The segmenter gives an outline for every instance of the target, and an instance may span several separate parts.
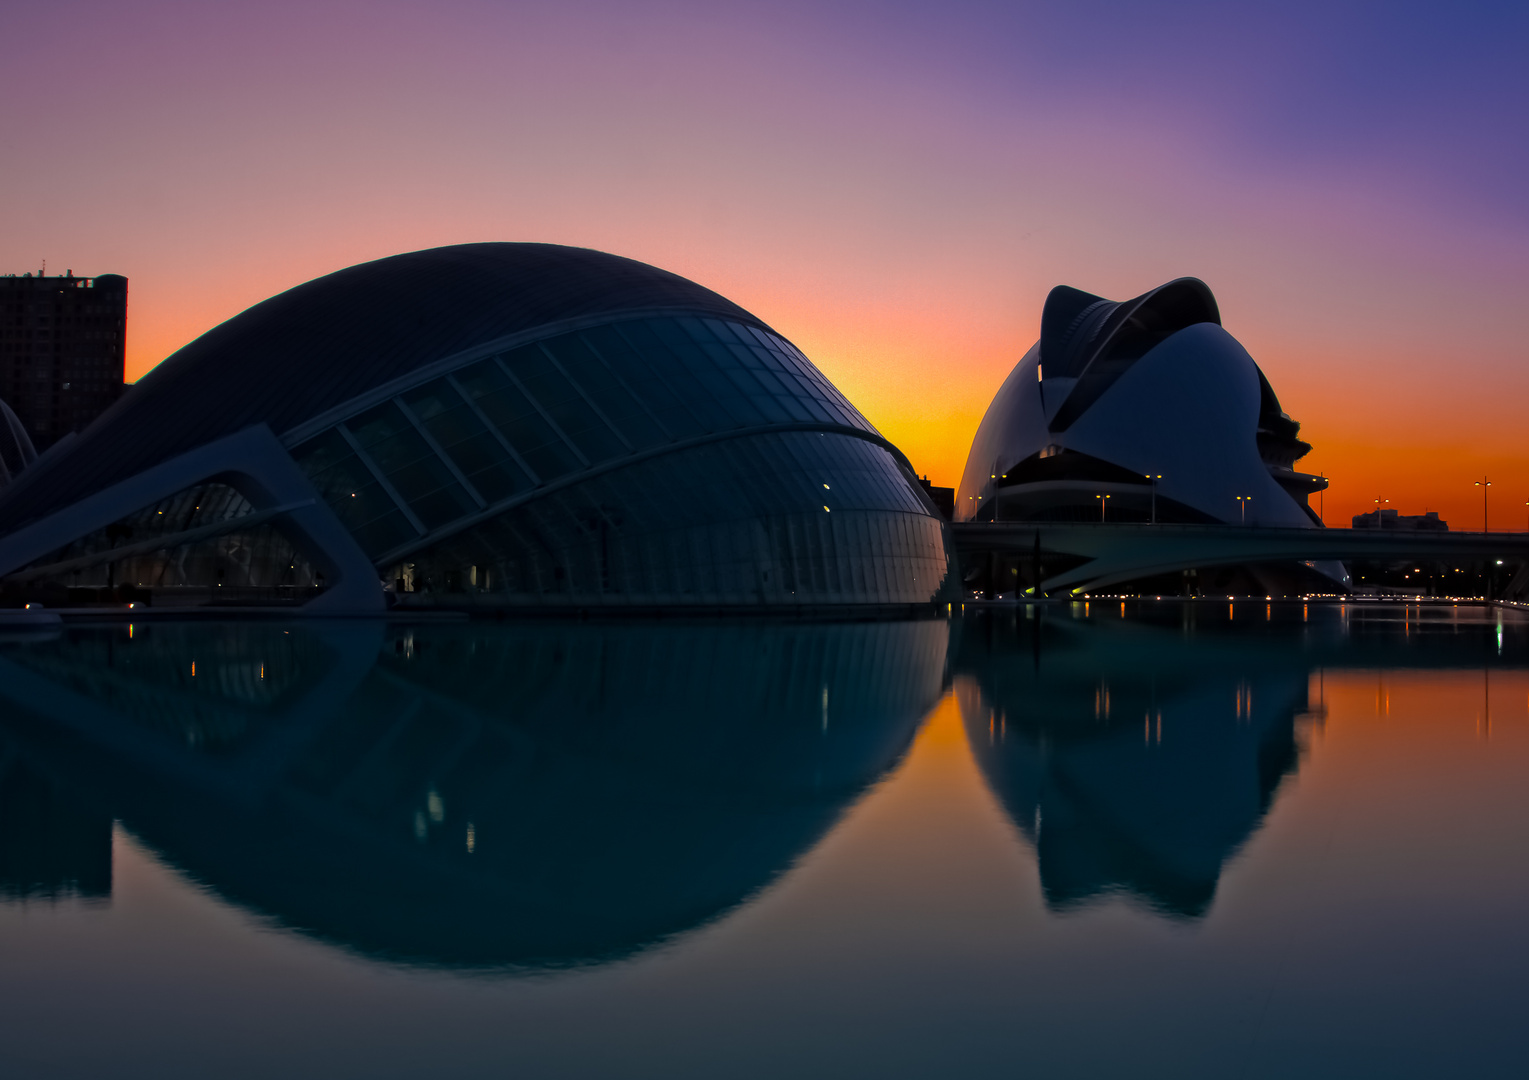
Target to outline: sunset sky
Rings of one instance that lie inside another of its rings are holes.
[[[933,481],[954,485],[979,418],[1004,376],[1035,339],[1045,293],[1061,282],[1120,300],[1180,275],[1201,276],[1218,295],[1226,327],[1249,348],[1316,449],[1301,465],[1334,477],[1324,510],[1334,525],[1385,497],[1405,513],[1437,508],[1455,527],[1480,528],[1479,477],[1492,475],[1493,525],[1524,527],[1529,496],[1529,339],[1520,327],[1529,286],[1529,5],[1285,2],[1275,3],[599,3],[390,2],[7,4],[0,47],[8,94],[0,118],[0,272],[120,273],[131,279],[127,377],[136,378],[194,336],[272,294],[347,264],[457,241],[531,240],[597,247],[673,270],[727,295],[794,340]]]

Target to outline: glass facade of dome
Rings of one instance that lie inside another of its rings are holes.
[[[683,278],[600,252],[502,243],[435,249],[350,268],[260,304],[182,349],[45,470],[0,497],[0,591],[99,601],[127,594],[156,603],[276,602],[349,610],[383,602],[415,607],[772,607],[933,604],[950,600],[956,577],[947,528],[906,462],[799,350],[739,307]]]
[[[300,431],[292,455],[405,602],[464,601],[679,603],[914,603],[932,600],[949,570],[941,526],[869,424],[792,345],[762,329],[715,318],[665,317],[616,322],[533,342],[438,373],[317,432]]]

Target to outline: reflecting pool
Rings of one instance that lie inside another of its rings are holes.
[[[1445,606],[1115,603],[975,611],[957,619],[901,622],[147,622],[0,636],[0,1075],[58,1077],[1267,1076],[1519,1076],[1529,902],[1529,623],[1515,611]]]

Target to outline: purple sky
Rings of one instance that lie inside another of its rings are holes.
[[[953,484],[979,417],[1003,376],[1034,339],[1046,290],[1062,282],[1120,299],[1185,273],[1203,277],[1217,293],[1228,328],[1249,347],[1317,449],[1303,464],[1335,476],[1326,512],[1334,520],[1387,496],[1406,511],[1441,509],[1459,525],[1480,527],[1473,478],[1490,469],[1504,516],[1529,497],[1523,414],[1529,376],[1519,319],[1529,278],[1527,7],[1502,4],[868,4],[143,3],[15,5],[4,14],[0,271],[120,272],[131,278],[130,378],[249,303],[343,265],[415,248],[474,240],[537,240],[599,247],[681,272],[738,300],[797,342],[935,480]]]

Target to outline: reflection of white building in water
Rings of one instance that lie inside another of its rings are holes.
[[[1323,478],[1296,471],[1293,464],[1311,449],[1298,435],[1300,425],[1284,413],[1270,383],[1243,347],[1221,325],[1217,302],[1204,282],[1184,277],[1120,304],[1063,285],[1052,290],[1045,303],[1040,338],[1008,376],[986,413],[973,443],[957,497],[957,519],[1028,521],[1105,520],[1251,524],[1308,528],[1322,525],[1306,500],[1327,485]]]

